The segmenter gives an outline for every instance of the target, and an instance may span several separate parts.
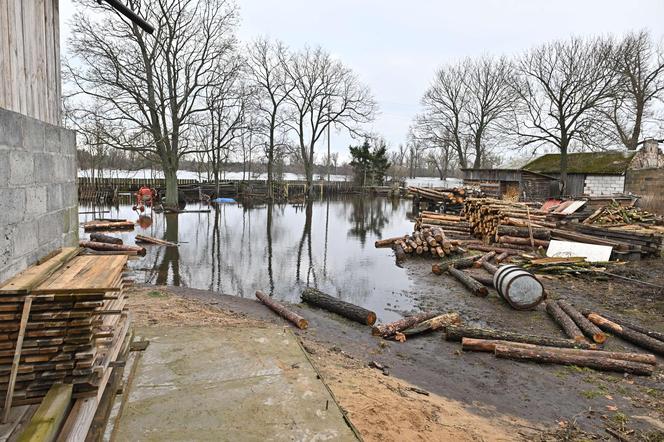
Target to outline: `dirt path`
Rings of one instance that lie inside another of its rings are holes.
[[[444,440],[467,441],[490,441],[526,440],[536,434],[526,422],[507,417],[493,418],[483,417],[470,412],[460,403],[422,390],[405,381],[367,367],[365,363],[335,346],[331,347],[306,336],[301,336],[305,350],[309,353],[310,358],[352,422],[367,441],[419,441]],[[251,311],[244,313],[220,308],[200,300],[182,297],[164,288],[146,288],[133,291],[130,297],[130,308],[133,313],[135,324],[144,327],[200,325],[216,328],[244,326],[266,327],[267,322],[251,317]]]

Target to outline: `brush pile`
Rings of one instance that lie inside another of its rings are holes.
[[[624,207],[614,201],[608,205],[598,209],[591,215],[583,221],[583,224],[607,225],[624,224],[636,224],[659,225],[664,225],[664,218],[653,213],[634,207]]]

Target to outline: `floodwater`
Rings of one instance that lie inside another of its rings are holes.
[[[137,224],[135,231],[118,233],[128,244],[133,244],[135,234],[148,235],[180,243],[179,247],[147,246],[147,256],[129,262],[137,283],[183,286],[253,299],[256,290],[262,290],[281,300],[299,303],[299,295],[305,286],[310,285],[342,299],[376,311],[382,321],[398,319],[401,312],[413,309],[412,301],[406,294],[413,287],[405,270],[397,267],[391,249],[376,249],[373,242],[377,239],[403,235],[413,228],[408,218],[411,201],[382,198],[346,197],[342,199],[320,200],[307,205],[277,204],[246,207],[239,204],[226,204],[215,207],[188,204],[186,210],[211,210],[207,213],[164,214],[145,212],[153,219],[142,227]],[[138,220],[138,214],[128,205],[121,205],[97,216]],[[84,213],[79,216],[81,222],[93,219],[96,215]],[[94,210],[90,207],[80,206],[82,212]],[[81,239],[88,235],[81,232]]]

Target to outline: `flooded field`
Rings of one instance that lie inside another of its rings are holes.
[[[404,295],[412,286],[404,269],[396,267],[390,250],[373,248],[375,239],[401,235],[413,228],[407,214],[411,207],[411,201],[353,197],[343,199],[316,201],[309,205],[276,204],[247,207],[237,204],[228,204],[215,207],[188,205],[187,210],[211,210],[206,213],[185,213],[174,215],[145,212],[152,220],[145,219],[133,232],[118,233],[127,243],[133,244],[135,234],[144,234],[180,243],[179,247],[146,246],[148,252],[146,256],[130,262],[138,283],[181,286],[202,289],[249,298],[259,289],[268,292],[278,299],[296,302],[303,287],[310,285],[348,301],[376,311],[383,320],[398,319],[401,312],[412,309],[412,301]],[[97,216],[138,220],[139,216],[129,205],[123,205]],[[80,221],[92,220],[96,215],[82,212]],[[90,207],[81,206],[81,212],[95,210]],[[82,231],[81,238],[87,237]]]

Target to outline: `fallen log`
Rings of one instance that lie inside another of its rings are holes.
[[[530,234],[529,230],[527,226],[521,227],[515,226],[499,225],[497,228],[497,235],[500,236],[517,237],[521,237],[530,238]],[[550,229],[532,228],[532,235],[534,239],[543,240],[550,240]]]
[[[580,342],[568,339],[564,339],[555,337],[528,335],[512,332],[499,330],[459,326],[450,326],[446,328],[445,339],[449,341],[454,341],[459,342],[465,337],[479,339],[489,339],[520,342],[550,347],[593,349],[597,348],[596,344],[591,344],[587,342]]]
[[[622,360],[647,364],[656,365],[657,361],[656,356],[652,354],[640,353],[621,352],[567,348],[540,346],[532,344],[499,340],[467,338],[462,338],[462,349],[465,351],[490,352],[494,352],[497,345],[504,345],[535,349],[545,349],[562,354],[569,354],[585,356],[599,356],[611,359]]]
[[[395,334],[422,322],[437,316],[436,312],[423,312],[403,318],[393,322],[372,327],[372,335],[376,336],[380,336],[384,338],[389,337]]]
[[[395,243],[392,247],[395,253],[397,263],[403,262],[406,258],[406,254],[401,244],[397,244]]]
[[[458,313],[447,313],[429,319],[409,328],[402,330],[402,333],[406,336],[410,336],[433,331],[439,330],[451,325],[456,325],[462,323]]]
[[[496,345],[495,352],[496,357],[521,361],[533,361],[547,363],[566,365],[573,365],[591,368],[598,370],[605,371],[623,372],[638,375],[651,375],[653,372],[653,366],[648,364],[606,358],[606,357],[566,354],[562,354],[545,349],[531,349],[513,346],[501,345]]]
[[[487,287],[494,287],[493,278],[491,275],[483,275],[475,273],[469,275],[474,279]]]
[[[587,316],[591,313],[595,313],[607,319],[612,322],[631,329],[635,331],[646,335],[657,340],[664,341],[664,333],[652,330],[649,329],[639,324],[608,314],[604,312],[594,312],[586,309],[581,311],[584,316]]]
[[[500,263],[507,259],[509,256],[509,254],[504,252],[495,257],[495,261],[496,263]]]
[[[496,251],[492,251],[488,252],[482,256],[477,260],[475,262],[472,267],[478,268],[482,267],[483,262],[488,262],[496,255]]]
[[[595,313],[591,313],[587,316],[589,320],[600,328],[640,347],[645,348],[661,355],[664,355],[664,342],[660,341],[645,334],[636,331],[613,322]]]
[[[393,245],[395,241],[404,239],[404,236],[399,236],[401,237],[396,237],[378,240],[375,241],[375,248],[390,247]]]
[[[447,271],[458,280],[472,292],[475,296],[479,296],[484,297],[488,295],[488,288],[467,274],[453,267],[449,267]]]
[[[84,230],[87,231],[115,230],[125,230],[134,229],[135,225],[134,222],[127,221],[115,222],[95,222],[89,222],[84,224]]]
[[[304,329],[308,328],[308,321],[296,313],[290,311],[282,304],[276,301],[261,291],[256,291],[255,296],[265,305],[275,312],[295,325],[300,329]]]
[[[173,246],[178,246],[178,244],[169,241],[163,240],[149,236],[137,234],[135,237],[135,241],[138,243],[146,243],[158,245]]]
[[[606,334],[595,325],[587,319],[575,308],[571,304],[564,300],[558,300],[557,303],[560,307],[576,324],[581,330],[595,342],[599,344],[604,343],[607,337]]]
[[[90,240],[94,242],[98,242],[111,244],[115,244],[122,245],[124,241],[120,238],[114,237],[100,233],[91,233],[90,236]]]
[[[133,252],[143,257],[146,253],[146,249],[140,246],[124,245],[112,244],[90,241],[83,240],[79,242],[79,246],[93,250],[100,251],[116,252],[120,254],[124,252]]]
[[[573,320],[561,308],[555,301],[548,301],[546,304],[546,310],[552,318],[563,330],[568,337],[579,342],[584,342],[586,341],[583,333]]]
[[[535,247],[549,247],[549,241],[547,240],[534,239],[518,237],[508,236],[499,236],[497,239],[499,243],[511,244],[518,245],[525,245]]]
[[[482,267],[488,272],[492,275],[493,275],[498,271],[498,267],[494,265],[487,261],[485,261],[482,263]]]
[[[308,303],[337,314],[353,321],[368,325],[373,325],[376,320],[376,314],[373,312],[361,307],[341,300],[331,296],[315,288],[308,287],[303,290],[301,296],[302,300]]]

